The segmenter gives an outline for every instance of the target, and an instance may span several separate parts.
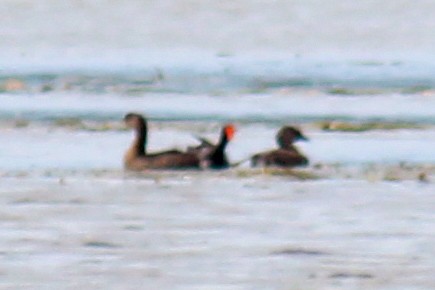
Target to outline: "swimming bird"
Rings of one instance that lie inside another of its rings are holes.
[[[227,124],[222,128],[220,138],[217,144],[212,143],[206,139],[201,137],[197,137],[201,143],[199,146],[193,147],[188,147],[188,152],[192,153],[197,155],[200,160],[200,164],[201,168],[220,169],[225,169],[230,167],[225,151],[227,144],[233,139],[235,132],[235,126],[232,124]]]
[[[194,153],[185,153],[178,150],[172,150],[159,152],[151,154],[146,152],[147,136],[147,121],[142,115],[135,113],[129,113],[123,118],[127,126],[135,130],[135,137],[131,146],[124,155],[124,165],[127,170],[140,171],[148,169],[180,169],[199,168],[199,159]]]
[[[256,154],[251,157],[251,167],[260,166],[267,167],[271,166],[282,167],[288,167],[305,166],[309,163],[308,159],[297,150],[293,143],[300,140],[305,141],[309,140],[302,133],[300,130],[290,126],[283,126],[279,131],[276,136],[276,140],[279,147],[278,149],[273,150]]]

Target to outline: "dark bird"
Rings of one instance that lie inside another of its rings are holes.
[[[201,168],[220,169],[225,169],[230,167],[225,151],[227,144],[233,139],[235,132],[235,126],[232,124],[227,124],[222,129],[219,141],[216,145],[212,143],[206,139],[201,137],[196,137],[201,141],[200,145],[196,147],[192,147],[188,148],[188,152],[192,153],[198,156],[200,163]]]
[[[309,140],[301,132],[301,131],[293,127],[285,126],[280,129],[276,137],[276,139],[279,149],[269,151],[256,154],[251,157],[251,167],[260,166],[267,167],[271,166],[280,167],[288,167],[305,166],[309,163],[308,159],[297,150],[293,143],[300,140],[305,141]]]
[[[140,171],[148,169],[180,169],[199,168],[199,159],[195,154],[182,152],[178,150],[172,150],[159,152],[151,154],[146,152],[147,134],[147,121],[142,115],[134,113],[129,113],[123,118],[127,126],[135,130],[135,137],[131,146],[124,155],[124,165],[127,170]]]

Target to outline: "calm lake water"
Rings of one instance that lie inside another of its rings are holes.
[[[435,163],[435,74],[434,1],[285,1],[108,1],[0,0],[0,289],[274,289],[434,289]],[[123,115],[131,110],[145,114],[150,118],[150,150],[194,145],[198,135],[217,140],[222,123],[233,122],[238,130],[227,151],[231,161],[240,161],[255,153],[275,147],[275,133],[284,123],[299,126],[311,140],[297,145],[312,161],[309,167],[291,172],[252,169],[246,164],[224,172],[199,171],[128,173],[122,169],[122,157],[132,138],[121,122]]]

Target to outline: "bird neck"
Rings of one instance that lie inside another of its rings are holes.
[[[219,151],[223,152],[225,149],[229,141],[227,135],[226,136],[225,132],[222,132],[219,142],[217,145],[216,150],[214,151]]]
[[[137,156],[145,156],[146,154],[147,133],[147,125],[145,121],[140,121],[139,124],[136,129],[136,137],[133,143],[132,147],[134,151]]]

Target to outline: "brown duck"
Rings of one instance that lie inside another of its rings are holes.
[[[192,153],[198,156],[200,160],[200,165],[202,168],[219,169],[225,169],[230,167],[225,151],[227,144],[233,139],[235,132],[235,126],[232,124],[227,124],[222,128],[220,138],[218,143],[214,144],[204,138],[198,137],[201,142],[200,146],[188,148],[188,152]]]
[[[285,126],[280,129],[276,137],[279,149],[269,151],[257,154],[251,157],[251,166],[261,166],[266,167],[270,166],[281,167],[288,167],[305,166],[309,163],[308,159],[297,150],[293,143],[300,140],[305,141],[309,140],[301,132],[301,131],[293,127],[289,126]]]
[[[148,169],[180,169],[199,168],[199,158],[194,154],[190,153],[186,153],[176,150],[163,151],[161,152],[150,154],[146,152],[147,134],[147,124],[146,120],[142,115],[134,113],[129,113],[123,118],[127,126],[135,130],[135,138],[131,146],[127,151],[124,157],[124,165],[127,170],[140,171]]]

